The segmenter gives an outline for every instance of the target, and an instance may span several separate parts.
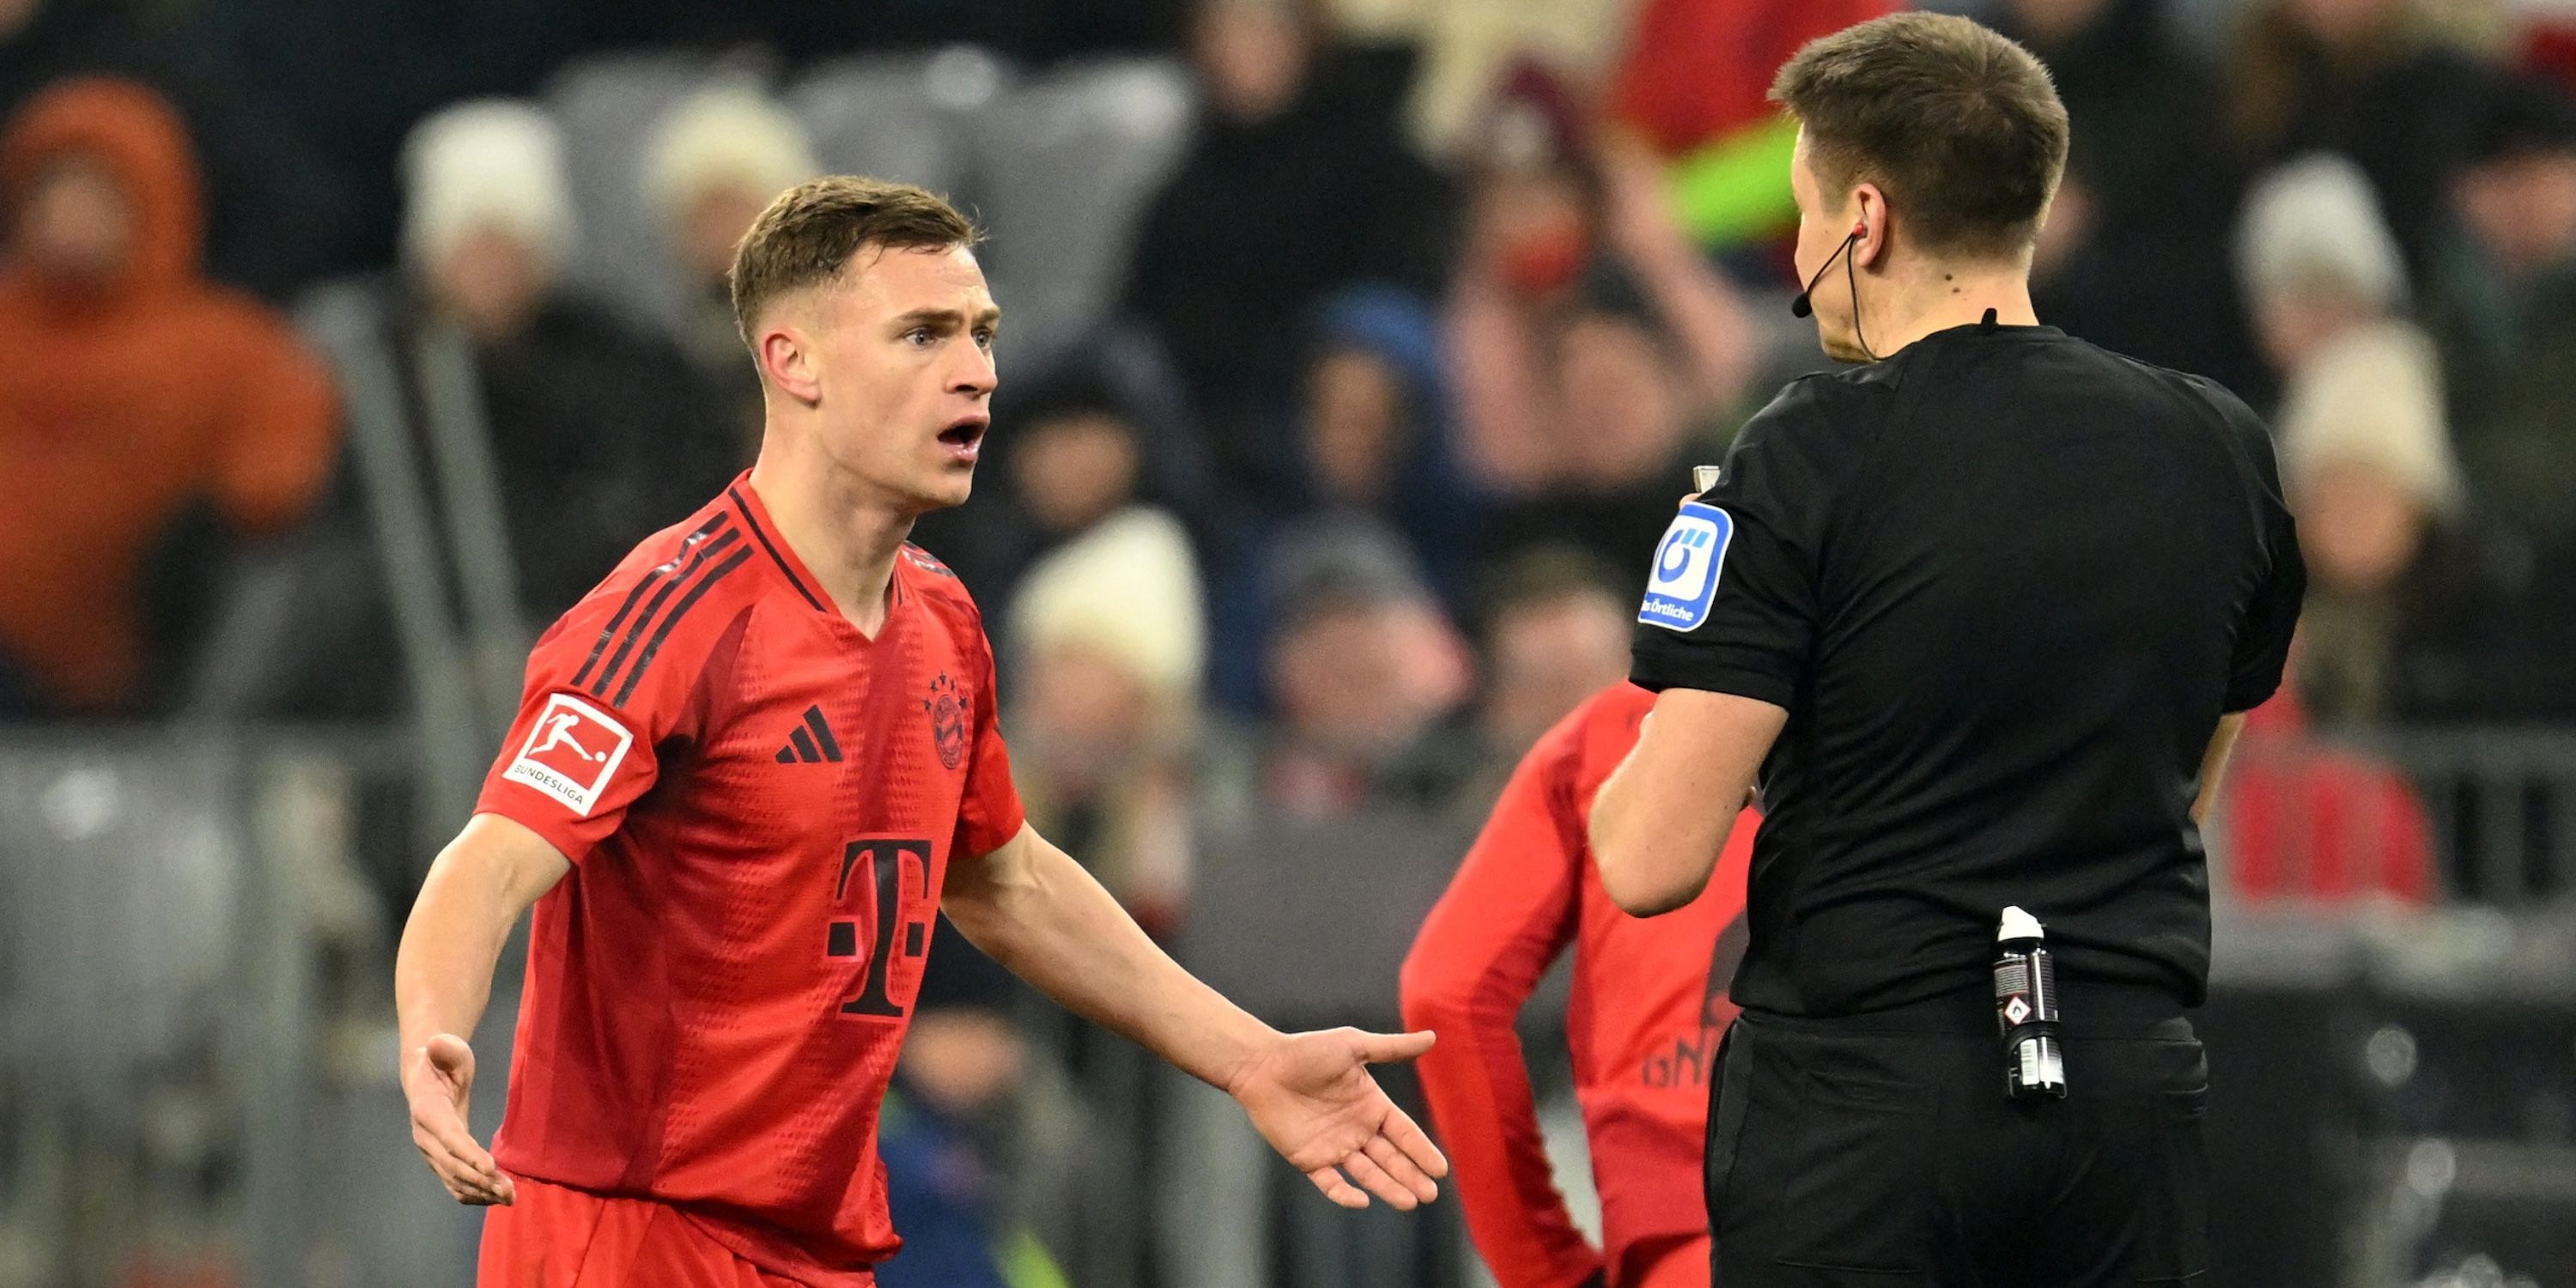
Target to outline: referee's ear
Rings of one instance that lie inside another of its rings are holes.
[[[1875,267],[1886,247],[1890,224],[1890,210],[1885,192],[1876,183],[1864,181],[1855,186],[1852,200],[1856,210],[1855,225],[1856,238],[1849,254],[1858,267]]]

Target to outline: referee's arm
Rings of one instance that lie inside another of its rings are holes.
[[[1660,695],[1633,751],[1601,789],[1591,815],[1590,840],[1607,894],[1629,915],[1653,916],[1684,906],[1700,894],[1730,833],[1740,805],[1749,792],[1756,772],[1786,720],[1786,711],[1769,703],[1730,694],[1671,688]],[[2205,751],[2191,813],[2195,823],[2205,823],[2245,716],[2242,712],[2224,715]]]
[[[1636,746],[1598,792],[1590,818],[1589,837],[1606,893],[1625,913],[1651,917],[1683,907],[1702,893],[1761,765],[1787,718],[1787,711],[1771,703],[1727,693],[1673,687],[1661,693],[1640,731]]]
[[[1848,432],[1869,418],[1837,413],[1848,393],[1826,381],[1795,381],[1745,425],[1713,487],[1689,499],[1655,552],[1632,657],[1631,681],[1659,694],[1634,747],[1594,799],[1587,836],[1607,895],[1630,915],[1651,916],[1685,906],[1703,890],[1767,754],[1784,727],[1821,618],[1816,589],[1825,533],[1855,453]]]

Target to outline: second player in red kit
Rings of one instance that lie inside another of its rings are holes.
[[[1403,969],[1405,1021],[1439,1033],[1443,1043],[1417,1065],[1436,1124],[1457,1159],[1459,1198],[1474,1245],[1501,1288],[1708,1288],[1710,1271],[1706,1209],[1699,1192],[1709,1087],[1722,1034],[1737,1012],[1724,993],[1745,944],[1742,915],[1755,818],[1735,830],[1707,888],[1686,907],[1652,921],[1629,917],[1609,900],[1585,838],[1593,797],[1635,742],[1654,695],[1621,681],[1585,700],[1525,753],[1451,884],[1422,927]],[[1552,1179],[1515,1021],[1556,956],[1573,951],[1573,986],[1564,1023],[1601,1210],[1602,1248],[1584,1239]]]
[[[901,1245],[888,1217],[876,1126],[941,911],[978,947],[1076,1011],[1129,1035],[1240,1101],[1261,1133],[1335,1203],[1409,1207],[1433,1197],[1446,1160],[1365,1072],[1369,1062],[1420,1055],[1430,1035],[1273,1031],[1179,969],[1080,866],[1025,825],[995,716],[994,665],[975,604],[939,561],[903,542],[915,515],[965,500],[987,419],[997,315],[972,254],[973,228],[936,196],[905,186],[834,177],[786,192],[744,238],[733,275],[737,308],[769,408],[759,463],[698,513],[647,541],[547,632],[532,654],[521,708],[468,825],[431,868],[403,936],[395,979],[415,1144],[456,1199],[487,1206],[481,1282],[520,1288],[619,1283],[864,1286]],[[536,912],[505,1119],[490,1153],[464,1130],[475,1028],[503,936],[533,902]]]

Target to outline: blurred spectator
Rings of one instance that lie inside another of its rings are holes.
[[[1423,56],[1408,108],[1415,136],[1435,155],[1452,156],[1466,149],[1498,83],[1515,63],[1533,60],[1558,71],[1579,85],[1603,85],[1629,39],[1635,0],[1379,0],[1364,7],[1400,30],[1385,33],[1419,43]]]
[[[821,172],[801,124],[774,100],[753,87],[729,86],[708,90],[684,102],[662,122],[647,150],[645,193],[667,233],[674,266],[685,286],[686,312],[677,338],[702,383],[718,395],[720,408],[730,414],[746,450],[756,447],[764,417],[759,377],[747,356],[731,301],[729,277],[737,241],[778,193]]]
[[[1434,294],[1445,277],[1451,230],[1449,189],[1400,136],[1395,99],[1368,93],[1355,61],[1331,46],[1317,17],[1299,0],[1204,0],[1193,23],[1191,44],[1206,107],[1197,138],[1143,219],[1129,272],[1128,303],[1159,334],[1207,431],[1217,471],[1236,491],[1249,493],[1267,476],[1259,420],[1286,401],[1295,377],[1297,325],[1333,287],[1356,281],[1386,281]]]
[[[2452,178],[2465,157],[2471,118],[2485,74],[2478,61],[2453,43],[2427,0],[2268,0],[2250,14],[2232,45],[2223,88],[2227,129],[2239,156],[2257,166],[2318,148],[2349,156],[2367,174],[2408,264],[2419,269],[2430,262]]]
[[[2366,176],[2351,160],[2320,152],[2296,159],[2264,176],[2248,193],[2237,232],[2236,261],[2263,355],[2283,379],[2291,379],[2347,331],[2399,317],[2409,301],[2408,276],[2398,244],[2383,220]]]
[[[1586,698],[1627,675],[1634,609],[1612,589],[1608,573],[1592,558],[1574,549],[1541,547],[1498,569],[1482,632],[1487,673],[1477,721],[1498,767],[1507,770],[1538,738]]]
[[[1672,416],[1689,421],[1740,399],[1757,355],[1757,339],[1738,297],[1685,240],[1670,217],[1661,175],[1653,161],[1631,146],[1595,149],[1564,86],[1534,67],[1523,66],[1496,100],[1473,158],[1469,230],[1460,270],[1446,306],[1451,382],[1459,400],[1459,455],[1484,488],[1521,497],[1592,486],[1585,460],[1599,431],[1567,379],[1562,340],[1607,298],[1671,352],[1654,364],[1652,397],[1673,401]]]
[[[1190,518],[1177,501],[1164,450],[1178,431],[1129,390],[1108,366],[1084,361],[1021,383],[1006,379],[1007,395],[997,395],[996,431],[987,436],[982,480],[966,506],[922,516],[913,539],[945,560],[987,605],[1008,605],[1036,561],[1133,505]],[[988,625],[998,645],[1009,652],[1011,623],[997,611]]]
[[[2294,677],[2300,698],[2324,727],[2353,727],[2389,722],[2511,720],[2558,714],[2568,706],[2563,627],[2535,598],[2535,566],[2526,546],[2474,523],[2463,505],[2459,473],[2443,428],[2439,375],[2431,345],[2411,327],[2378,321],[2346,330],[2320,347],[2293,375],[2279,422],[2283,477],[2311,577]]]
[[[1035,826],[1086,862],[1149,930],[1168,931],[1177,913],[1189,873],[1188,762],[1207,650],[1198,571],[1186,532],[1169,513],[1123,500],[1135,469],[1133,443],[1122,422],[1095,415],[1049,422],[1022,446],[1017,462],[1049,471],[1027,494],[1044,523],[1074,535],[1031,567],[1009,604],[1014,775]]]
[[[2564,705],[2568,684],[2544,680],[2566,668],[2547,659],[2565,634],[2547,603],[2549,573],[2531,546],[2480,521],[2464,486],[2446,420],[2442,373],[2431,341],[2399,316],[2409,296],[2404,263],[2357,166],[2342,158],[2318,153],[2282,167],[2253,186],[2246,203],[2238,246],[2239,265],[2264,350],[2284,378],[2285,396],[2276,421],[2284,480],[2311,572],[2298,682],[2309,711],[2327,728],[2400,721],[2530,717]]]
[[[1452,454],[1449,399],[1444,388],[1437,335],[1427,311],[1407,293],[1390,288],[1359,286],[1326,302],[1314,324],[1290,439],[1277,447],[1280,475],[1262,489],[1263,510],[1250,554],[1218,582],[1216,696],[1229,707],[1249,709],[1259,706],[1262,643],[1274,629],[1282,567],[1352,531],[1402,551],[1405,563],[1424,575],[1437,601],[1452,612],[1464,603],[1479,507]]]
[[[1805,42],[1902,7],[1893,0],[1643,0],[1633,17],[1631,38],[1611,87],[1607,114],[1672,166],[1672,205],[1695,240],[1707,246],[1727,245],[1780,233],[1796,222],[1786,176],[1796,130],[1766,97],[1779,67]]]
[[[2217,871],[2220,893],[2248,903],[2335,905],[2380,898],[2418,907],[2437,897],[2431,822],[2421,801],[2397,770],[2361,752],[2320,742],[2309,735],[2306,715],[2293,690],[2286,690],[2250,714],[2232,757],[2219,803]]]
[[[2470,160],[2451,193],[2461,235],[2446,250],[2433,308],[2450,373],[2450,396],[2463,464],[2473,489],[2502,520],[2554,548],[2576,538],[2576,374],[2576,102],[2557,84],[2534,80],[2501,81],[2482,113]]]
[[[1473,530],[1477,503],[1454,455],[1451,414],[1435,325],[1421,303],[1400,291],[1364,288],[1338,295],[1322,309],[1303,376],[1295,443],[1283,453],[1299,473],[1281,481],[1275,497],[1301,513],[1369,515],[1402,535],[1445,604],[1461,602],[1471,549],[1459,535]]]
[[[2076,335],[2146,361],[2214,377],[2248,396],[2269,385],[2257,362],[2224,253],[2243,176],[2207,146],[2218,131],[2214,78],[2193,51],[2182,49],[2170,30],[2165,0],[2007,0],[1995,17],[1997,28],[2027,46],[2046,63],[2074,125],[2074,146],[2034,259],[2034,293],[2041,318]]]
[[[1571,542],[1642,587],[1645,563],[1690,482],[1689,465],[1714,461],[1720,452],[1702,438],[1681,356],[1626,284],[1614,278],[1596,281],[1583,299],[1559,316],[1547,335],[1539,369],[1552,397],[1546,405],[1553,458],[1543,486],[1497,503],[1484,545],[1491,559],[1501,559],[1537,540]]]
[[[405,281],[387,307],[385,343],[403,362],[414,399],[437,397],[421,359],[434,345],[456,336],[468,346],[512,549],[521,554],[518,582],[530,621],[548,621],[597,581],[636,541],[712,496],[748,457],[673,347],[564,289],[561,272],[575,235],[556,130],[540,109],[517,101],[485,100],[449,108],[423,122],[406,148]]]
[[[0,5],[0,118],[13,114],[50,83],[73,76],[108,76],[139,82],[164,98],[181,121],[202,185],[203,271],[215,280],[281,301],[316,275],[343,264],[351,234],[348,197],[319,159],[311,134],[246,75],[217,44],[180,25],[172,8],[102,0],[8,0]]]
[[[303,514],[330,470],[335,438],[331,388],[322,368],[276,315],[198,275],[201,220],[195,164],[177,116],[150,91],[128,82],[78,79],[44,92],[11,121],[0,143],[0,201],[5,201],[7,254],[0,276],[0,504],[14,534],[0,591],[0,691],[18,688],[17,709],[98,714],[139,710],[168,695],[194,599],[211,580],[221,535],[275,532]]]
[[[1471,738],[1460,738],[1450,723],[1472,686],[1472,666],[1465,643],[1443,615],[1403,549],[1374,527],[1355,526],[1312,533],[1273,564],[1279,604],[1264,654],[1275,724],[1257,770],[1261,797],[1271,810],[1302,817],[1341,816],[1372,805],[1430,806],[1445,803],[1479,763]]]
[[[889,1207],[903,1234],[903,1250],[875,1272],[883,1288],[1063,1288],[1066,1282],[1036,1231],[1064,1228],[1078,1206],[1084,1117],[1052,1055],[1027,1041],[1011,1014],[1026,992],[1004,969],[980,952],[943,918],[938,924],[896,1074],[880,1122],[879,1153],[886,1167]]]

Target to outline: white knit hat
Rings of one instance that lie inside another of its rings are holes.
[[[1204,670],[1206,647],[1198,572],[1185,529],[1170,515],[1150,507],[1132,506],[1103,520],[1074,541],[1040,559],[1026,575],[1010,609],[1015,646],[1031,651],[1067,645],[1092,649],[1125,667],[1163,704],[1182,705],[1194,697]]]
[[[774,194],[822,173],[802,124],[770,96],[750,85],[722,85],[699,92],[665,114],[648,149],[643,174],[643,195],[668,221],[680,218],[695,197],[717,185],[733,184],[764,194]]]
[[[408,200],[403,242],[407,256],[414,265],[430,263],[482,228],[497,227],[521,239],[550,268],[566,263],[577,229],[564,169],[562,138],[554,121],[541,108],[522,100],[480,99],[451,106],[420,122],[407,140],[403,160]]]
[[[2403,307],[2409,294],[2404,261],[2367,176],[2348,158],[2320,151],[2294,159],[2266,174],[2248,192],[2239,222],[2236,249],[2240,281],[2252,297],[2321,289],[2345,292],[2392,313]]]
[[[2386,473],[2435,512],[2451,512],[2461,503],[2463,488],[2446,421],[2436,349],[2427,337],[2411,325],[2386,321],[2357,327],[2334,339],[2291,377],[2278,423],[2286,484],[2294,489],[2324,467],[2337,464],[2361,464]]]

